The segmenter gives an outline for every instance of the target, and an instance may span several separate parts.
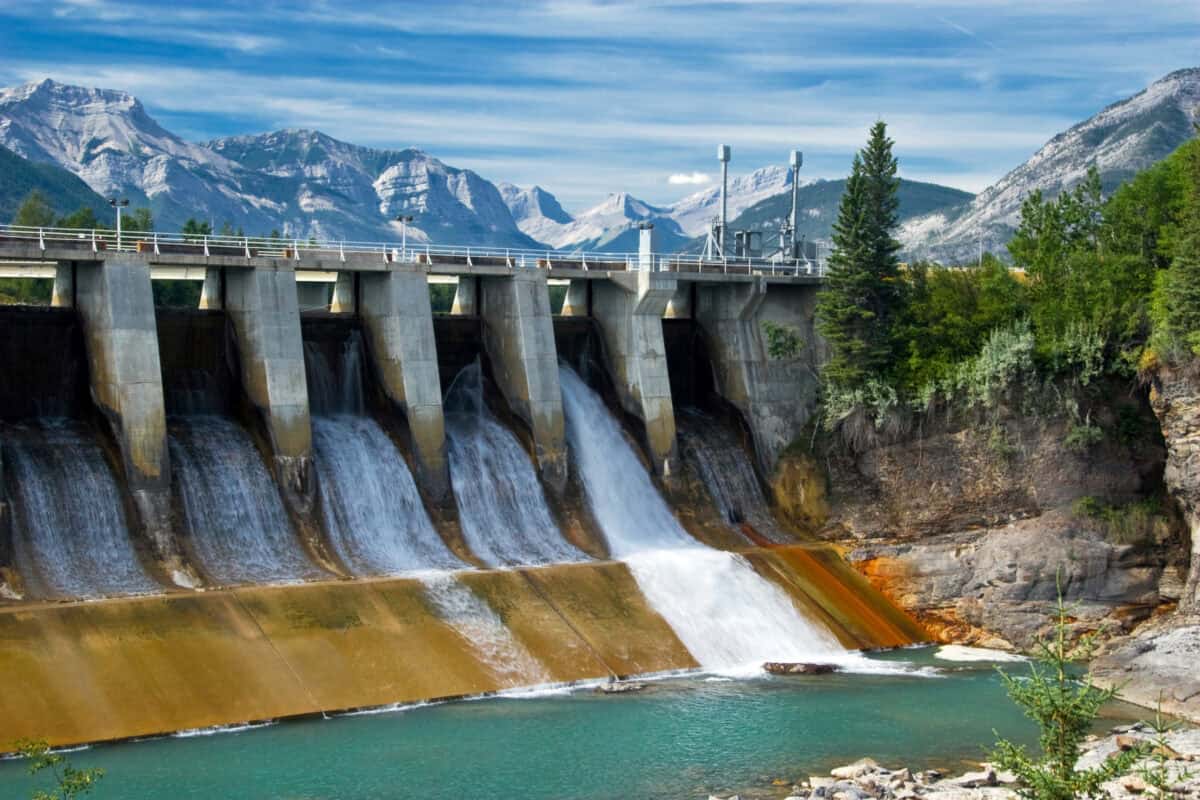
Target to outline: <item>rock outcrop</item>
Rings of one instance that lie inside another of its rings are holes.
[[[853,562],[873,583],[944,641],[1027,648],[1047,621],[1060,584],[1068,600],[1076,604],[1076,623],[1081,631],[1103,628],[1109,633],[1127,632],[1163,604],[1178,600],[1187,563],[1185,535],[1161,494],[1166,451],[1146,398],[1114,385],[1097,394],[1116,399],[1093,407],[1091,419],[1104,433],[1103,440],[1081,451],[1065,444],[1075,422],[1070,416],[1033,417],[1007,411],[987,421],[944,419],[927,424],[919,434],[854,455],[828,456],[830,516],[819,534],[841,544]]]

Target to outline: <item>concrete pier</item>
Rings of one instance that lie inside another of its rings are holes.
[[[582,317],[591,316],[591,304],[592,300],[591,287],[592,281],[583,279],[575,279],[570,282],[559,313],[564,316],[577,316]]]
[[[206,310],[220,310],[224,307],[223,290],[223,274],[221,268],[206,268],[199,304],[199,308]]]
[[[346,271],[338,273],[329,310],[333,313],[353,313],[357,310],[356,287],[356,273]]]
[[[143,260],[112,255],[104,262],[76,262],[74,266],[76,308],[83,325],[94,402],[107,419],[120,449],[125,478],[138,511],[141,529],[150,541],[156,555],[180,583],[191,583],[174,540],[170,522],[170,471],[166,432],[165,407],[154,306],[149,267]]]
[[[449,497],[449,479],[445,448],[444,422],[438,364],[427,278],[424,272],[413,269],[397,270],[384,273],[363,273],[360,278],[361,307],[360,312],[369,343],[369,350],[384,390],[391,402],[405,414],[411,434],[419,484],[436,502]]]
[[[743,413],[752,431],[760,467],[769,474],[781,453],[799,433],[815,409],[818,385],[816,369],[817,335],[813,326],[816,286],[770,284],[762,277],[750,282],[699,285],[694,313],[704,333],[716,375],[718,392]],[[763,323],[774,323],[796,332],[801,343],[797,353],[790,356],[772,358],[767,350]]]
[[[630,413],[642,420],[645,426],[647,448],[656,472],[662,476],[672,475],[676,454],[674,413],[661,319],[677,289],[677,280],[668,273],[640,271],[632,274],[614,275],[610,280],[594,282],[592,289],[592,315],[599,323],[613,370],[617,391],[623,407]]]
[[[512,410],[529,425],[533,438],[535,460],[544,483],[559,493],[565,489],[567,474],[565,430],[555,342],[549,303],[547,276],[542,270],[517,270],[510,276],[487,276],[480,279],[485,350],[490,357],[496,382]]]
[[[452,314],[458,315],[475,316],[479,314],[478,293],[478,284],[475,276],[469,275],[459,276],[451,310]]]
[[[75,303],[75,262],[70,261],[56,263],[51,303],[52,307],[73,307]]]
[[[314,492],[314,478],[311,467],[312,437],[295,274],[290,268],[226,269],[226,312],[236,331],[243,384],[248,397],[256,408],[269,436],[279,481],[302,512],[310,508]]]

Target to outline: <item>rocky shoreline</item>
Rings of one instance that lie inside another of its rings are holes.
[[[793,783],[778,778],[770,781],[774,791],[771,796],[792,800],[1014,800],[1018,798],[1016,778],[983,762],[978,769],[959,775],[949,775],[937,769],[892,768],[881,766],[869,757],[835,768],[826,775],[813,775]],[[1171,779],[1171,795],[1179,800],[1200,797],[1200,728],[1186,727],[1166,733],[1166,768]],[[1094,766],[1116,751],[1142,745],[1151,748],[1157,736],[1145,722],[1114,727],[1107,735],[1090,737],[1079,763],[1080,770]],[[1156,793],[1137,772],[1139,767],[1150,764],[1149,758],[1141,760],[1132,772],[1103,785],[1112,800],[1156,797]],[[760,789],[727,796],[709,795],[708,800],[745,800],[766,795]]]

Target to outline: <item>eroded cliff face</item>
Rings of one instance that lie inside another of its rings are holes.
[[[1092,403],[1091,423],[1105,432],[1102,440],[1084,448],[1067,445],[1075,422],[1068,416],[1028,417],[1009,410],[989,419],[934,420],[902,441],[854,455],[825,454],[830,514],[819,535],[840,543],[849,559],[877,586],[942,640],[1027,648],[1046,622],[1060,583],[1067,598],[1075,604],[1078,629],[1123,633],[1180,597],[1187,563],[1186,535],[1162,496],[1162,476],[1167,453],[1145,397],[1124,387],[1104,387],[1104,403]],[[788,474],[787,457],[776,474]]]
[[[1164,477],[1166,488],[1179,509],[1189,532],[1191,549],[1190,569],[1179,600],[1180,614],[1200,614],[1200,374],[1194,364],[1189,371],[1161,368],[1151,385],[1150,402],[1161,427],[1167,450]]]

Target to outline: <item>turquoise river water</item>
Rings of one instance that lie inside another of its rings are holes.
[[[796,780],[868,754],[886,766],[960,768],[982,757],[997,733],[1033,745],[1034,729],[1008,701],[992,664],[938,661],[929,650],[910,650],[878,656],[880,660],[910,662],[920,674],[843,674],[733,680],[693,676],[655,681],[644,692],[604,696],[591,690],[464,701],[377,713],[287,722],[234,732],[184,735],[93,747],[70,754],[74,766],[102,766],[108,773],[93,796],[97,800],[205,799],[370,800],[406,797],[427,799],[485,797],[527,800],[705,798],[711,793],[741,792],[744,797],[783,797],[772,779]],[[27,798],[37,786],[26,774],[23,761],[0,762],[0,797]]]

